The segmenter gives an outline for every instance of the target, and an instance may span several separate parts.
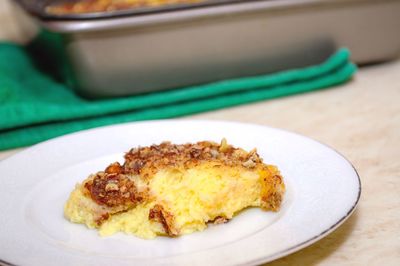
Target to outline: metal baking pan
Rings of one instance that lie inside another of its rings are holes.
[[[81,14],[74,17],[49,17],[41,11],[28,9],[26,1],[24,7],[35,15],[40,24],[46,29],[61,35],[63,39],[63,51],[72,70],[69,77],[78,93],[93,98],[125,95],[149,92],[245,76],[257,75],[280,70],[306,66],[322,62],[339,47],[348,47],[352,52],[352,60],[360,64],[389,60],[398,56],[400,49],[400,1],[396,0],[261,0],[257,1],[211,1],[207,4],[185,6],[153,10],[124,11],[120,13]]]

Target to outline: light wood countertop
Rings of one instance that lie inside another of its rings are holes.
[[[400,265],[400,97],[400,61],[372,66],[361,69],[352,81],[342,86],[305,94],[250,104],[186,117],[182,119],[211,119],[247,122],[276,127],[298,132],[334,147],[352,162],[358,171],[362,182],[362,196],[357,210],[342,226],[328,236],[307,248],[269,264],[274,266],[285,265]],[[22,149],[0,152],[0,158],[5,158]]]

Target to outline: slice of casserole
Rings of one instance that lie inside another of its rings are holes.
[[[247,207],[260,207],[264,210],[279,211],[285,189],[282,177],[275,166],[264,164],[255,149],[249,152],[229,145],[223,139],[220,144],[204,141],[193,144],[176,145],[166,142],[148,147],[135,148],[126,153],[123,165],[116,163],[109,165],[105,170],[91,175],[73,190],[65,206],[64,214],[72,222],[85,224],[90,228],[97,228],[102,236],[110,235],[120,231],[148,239],[159,235],[176,236],[204,230],[209,222],[223,223],[229,220],[237,213]]]

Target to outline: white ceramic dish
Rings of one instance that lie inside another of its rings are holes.
[[[0,260],[5,264],[28,265],[120,265],[230,265],[257,264],[270,261],[294,252],[311,244],[330,233],[348,218],[354,210],[360,197],[361,187],[359,178],[354,168],[344,157],[328,147],[308,138],[282,130],[255,125],[214,121],[201,121],[167,120],[150,122],[132,123],[101,128],[75,133],[39,144],[0,162]],[[70,223],[63,218],[63,204],[76,183],[83,180],[88,174],[103,168],[115,159],[121,161],[123,153],[132,147],[148,145],[166,140],[179,143],[209,140],[219,141],[223,137],[227,138],[229,143],[249,149],[256,147],[265,162],[277,165],[283,174],[287,189],[282,209],[279,213],[264,212],[258,209],[245,210],[227,224],[212,226],[202,232],[173,239],[162,237],[152,240],[145,240],[122,234],[101,238],[95,230],[90,230],[81,225]]]

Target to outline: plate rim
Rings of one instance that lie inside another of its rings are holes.
[[[275,254],[260,259],[247,262],[247,264],[258,265],[262,263],[266,263],[274,261],[278,259],[292,254],[314,244],[336,230],[338,228],[354,213],[357,207],[361,197],[362,187],[360,177],[354,165],[334,149],[331,149],[341,156],[347,161],[348,161],[355,172],[357,177],[358,183],[358,192],[356,200],[345,215],[340,218],[337,222],[330,227],[323,231],[319,234],[294,246],[288,248]],[[329,146],[322,144],[325,146],[329,148]],[[241,265],[246,265],[244,264],[238,264]]]
[[[338,220],[328,228],[316,235],[302,242],[274,254],[248,261],[238,265],[256,265],[271,262],[278,259],[292,254],[317,242],[328,235],[333,232],[339,227],[355,212],[360,200],[362,192],[362,185],[360,176],[354,165],[340,152],[331,146],[313,138],[290,130],[255,123],[234,121],[230,120],[196,119],[159,119],[155,120],[133,121],[91,128],[70,133],[60,136],[35,144],[15,153],[15,154],[0,160],[0,165],[21,154],[41,146],[47,145],[50,143],[59,141],[61,139],[77,136],[100,130],[106,130],[109,128],[142,124],[154,124],[183,123],[210,123],[221,124],[219,123],[241,126],[250,126],[275,130],[290,134],[310,140],[331,150],[339,156],[351,166],[357,178],[358,190],[356,198],[349,210]],[[11,263],[0,258],[0,264],[11,266],[18,266],[18,264]]]

